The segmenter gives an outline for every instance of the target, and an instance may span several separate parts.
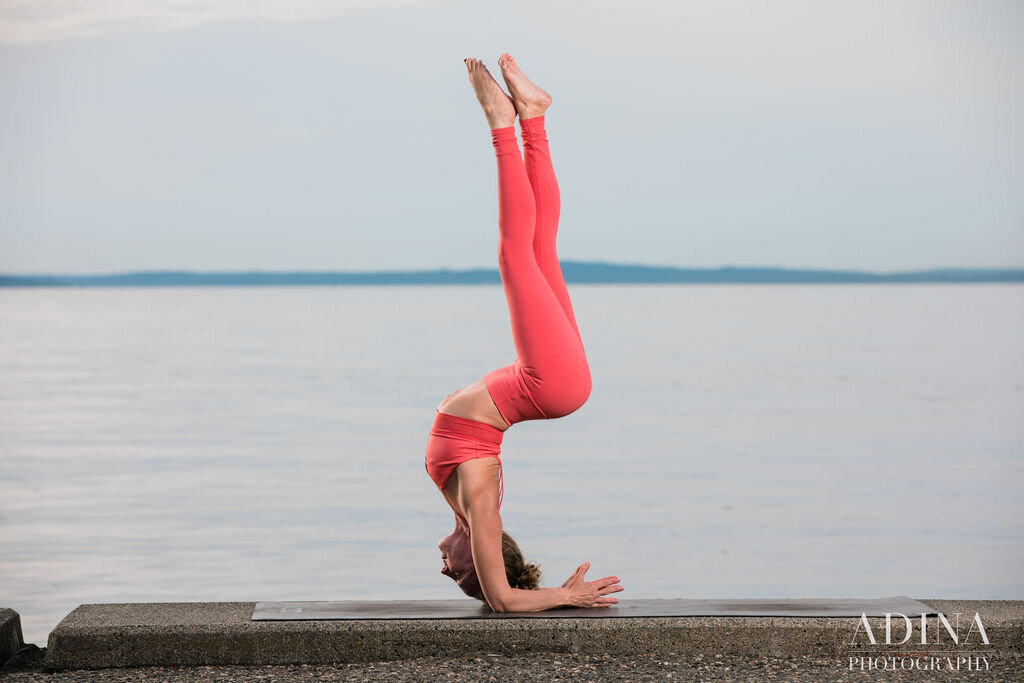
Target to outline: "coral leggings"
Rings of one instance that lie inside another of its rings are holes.
[[[591,390],[590,372],[557,255],[555,245],[560,209],[560,195],[551,160],[544,122],[542,117],[520,120],[525,158],[521,158],[513,126],[491,130],[497,161],[499,211],[499,270],[510,315],[512,332],[517,356],[512,364],[484,375],[486,387],[505,422],[510,425],[527,420],[556,418],[575,412],[587,399]]]
[[[510,425],[527,420],[561,417],[576,410],[587,400],[591,389],[590,372],[555,249],[555,242],[560,206],[559,193],[549,154],[543,116],[520,121],[525,151],[525,164],[519,152],[513,127],[491,130],[497,158],[499,195],[499,268],[509,310],[517,358],[512,364],[484,375],[486,387],[504,420]],[[488,424],[437,412],[428,439],[425,461],[427,472],[442,493],[452,472],[462,463],[476,458],[499,457],[503,431]]]

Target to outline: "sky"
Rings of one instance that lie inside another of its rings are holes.
[[[497,56],[507,51],[554,100],[546,120],[562,196],[559,253],[563,259],[693,267],[748,265],[889,271],[944,267],[1024,267],[1024,4],[1016,0],[659,1],[547,0],[502,3],[437,0],[133,0],[0,0],[0,274],[101,273],[143,270],[375,270],[496,267],[497,220],[495,166],[486,123],[469,86],[462,59],[477,56],[498,76]]]

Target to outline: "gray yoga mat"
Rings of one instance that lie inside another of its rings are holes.
[[[900,613],[908,616],[933,615],[938,611],[905,595],[874,599],[781,599],[775,600],[753,599],[677,599],[621,600],[615,607],[594,609],[565,608],[541,612],[519,613],[495,613],[482,603],[470,599],[417,601],[313,601],[257,602],[251,620],[346,620],[570,618],[729,616],[774,617],[859,617],[863,615],[881,617],[888,613]]]

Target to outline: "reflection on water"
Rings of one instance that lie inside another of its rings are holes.
[[[1024,594],[1024,504],[1018,492],[1024,470],[1024,290],[1020,285],[728,286],[575,286],[572,291],[594,378],[592,398],[579,412],[557,421],[516,424],[504,437],[505,526],[557,584],[581,561],[592,560],[594,575],[621,575],[629,597],[876,597],[1021,598]],[[43,644],[50,629],[77,604],[93,602],[461,598],[455,584],[441,575],[436,541],[450,530],[453,516],[423,470],[423,449],[434,409],[446,394],[512,359],[514,353],[500,287],[421,287],[0,290],[0,604],[20,612],[27,641]]]

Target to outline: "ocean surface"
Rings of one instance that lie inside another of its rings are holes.
[[[594,378],[592,398],[579,412],[559,420],[519,423],[505,434],[503,521],[529,559],[541,562],[547,584],[558,584],[583,560],[593,561],[590,579],[616,573],[627,590],[620,597],[869,597],[1024,598],[1024,284],[897,285],[576,285],[571,291]],[[434,410],[445,395],[514,357],[504,298],[498,286],[42,289],[0,289],[0,605],[19,611],[27,640],[42,645],[54,625],[78,604],[99,602],[461,598],[461,591],[442,574],[437,541],[452,529],[452,514],[424,471],[423,450]]]

